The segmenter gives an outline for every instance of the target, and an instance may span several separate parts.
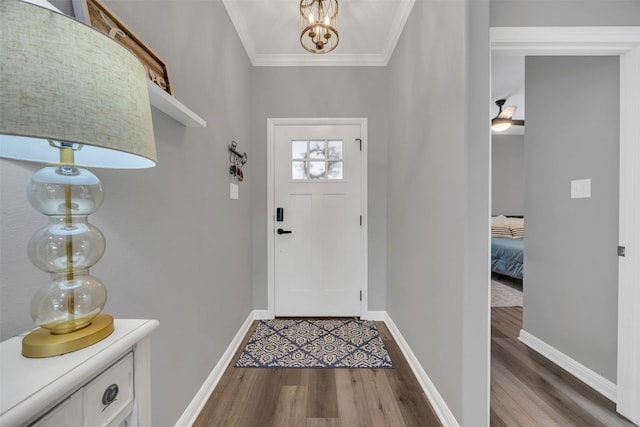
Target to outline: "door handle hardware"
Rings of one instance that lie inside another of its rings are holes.
[[[283,230],[282,228],[278,228],[277,230],[277,234],[281,235],[284,234],[292,234],[292,231],[288,230]]]
[[[107,406],[114,402],[117,398],[118,392],[119,392],[119,388],[117,384],[110,384],[104,392],[102,398],[102,403],[106,406]]]

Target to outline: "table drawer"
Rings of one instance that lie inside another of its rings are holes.
[[[116,425],[130,414],[133,409],[134,401],[134,374],[133,353],[129,353],[89,383],[82,389],[85,414],[85,427]]]
[[[82,414],[80,406],[75,403],[78,398],[78,394],[76,393],[62,402],[43,417],[39,419],[34,423],[29,425],[31,427],[72,427],[82,425]]]

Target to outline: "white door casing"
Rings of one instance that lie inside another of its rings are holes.
[[[618,291],[618,347],[616,397],[617,411],[635,423],[640,425],[640,368],[640,191],[640,143],[640,76],[640,27],[493,27],[491,31],[491,52],[509,55],[620,56],[620,162],[619,245],[626,247],[626,256],[619,258]]]
[[[366,318],[367,309],[366,236],[366,119],[268,119],[268,279],[268,317],[279,316],[359,316]],[[292,140],[299,146],[325,140],[341,141],[342,153],[343,179],[292,179],[292,168],[303,163],[292,159]],[[283,221],[276,221],[276,208],[283,208]],[[278,234],[278,229],[292,233]]]

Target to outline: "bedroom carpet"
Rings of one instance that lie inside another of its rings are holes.
[[[347,320],[334,319],[328,320],[302,320],[274,319],[260,321],[235,365],[239,368],[247,367],[260,368],[393,368],[393,365],[374,322],[353,319]]]
[[[515,285],[499,282],[492,279],[491,288],[491,307],[508,307],[523,306],[522,288]]]

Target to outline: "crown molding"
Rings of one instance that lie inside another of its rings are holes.
[[[261,66],[387,66],[413,7],[415,0],[398,0],[398,9],[388,33],[389,35],[379,53],[370,53],[366,54],[356,53],[343,54],[335,52],[325,55],[316,55],[308,53],[301,48],[301,53],[262,54],[257,51],[249,28],[242,19],[234,19],[239,13],[238,0],[222,0],[232,23],[251,63],[254,67]]]
[[[254,66],[387,66],[388,58],[383,54],[339,54],[333,53],[322,55],[312,54],[305,51],[299,54],[288,54],[254,55],[251,61]]]
[[[389,37],[387,40],[387,44],[384,49],[384,57],[385,55],[384,65],[386,66],[391,58],[400,37],[416,0],[403,0],[400,4],[398,13],[395,18],[389,33]]]
[[[223,4],[241,42],[250,61],[254,66],[255,48],[250,33],[249,28],[245,25],[245,21],[234,19],[238,2],[235,0],[222,0]]]
[[[616,56],[632,50],[640,41],[640,27],[622,27],[494,27],[490,29],[492,53],[499,55],[560,55],[564,56],[587,55],[595,55]]]

